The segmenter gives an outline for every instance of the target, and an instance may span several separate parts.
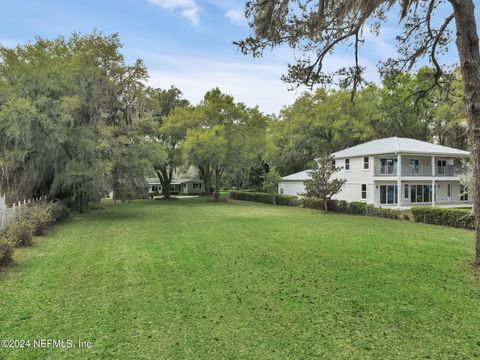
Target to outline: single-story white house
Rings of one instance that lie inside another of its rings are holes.
[[[205,188],[203,180],[190,178],[191,179],[172,179],[170,190],[171,193],[192,194],[202,194],[205,192]],[[147,190],[148,194],[154,193],[158,194],[162,194],[162,186],[158,178],[147,178],[146,181]]]
[[[333,176],[347,180],[339,193],[332,198],[347,201],[361,201],[380,207],[392,207],[407,208],[417,205],[435,205],[447,207],[462,206],[470,206],[471,202],[467,190],[461,181],[464,171],[463,163],[470,156],[467,151],[408,138],[391,137],[371,141],[333,153],[334,165],[341,169]],[[279,183],[278,190],[280,194],[298,195],[304,192],[304,182],[309,176],[307,170],[283,177]]]

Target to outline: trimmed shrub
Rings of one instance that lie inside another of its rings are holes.
[[[350,213],[353,214],[360,215],[364,215],[366,214],[366,210],[367,204],[363,202],[351,202],[350,205]]]
[[[374,216],[392,219],[396,219],[397,220],[402,218],[402,211],[394,209],[373,207],[375,206],[368,204],[366,207],[365,211],[365,215],[370,216]]]
[[[49,225],[55,222],[55,220],[53,217],[52,212],[48,204],[37,204],[28,208],[25,212],[24,217],[24,221],[28,223],[31,227],[33,235],[43,235],[46,231]]]
[[[276,196],[275,194],[276,203],[277,205],[288,206],[299,206],[301,202],[298,197],[289,195],[283,195],[277,194]]]
[[[314,198],[302,198],[302,203],[303,207],[308,208],[316,209],[320,210],[324,210],[324,204],[322,200]],[[329,205],[327,202],[327,206]]]
[[[10,242],[13,246],[19,247],[30,246],[32,243],[33,228],[32,228],[31,224],[26,221],[19,221],[12,224],[8,226],[8,227],[4,233],[4,238]]]
[[[471,210],[465,209],[444,208],[420,206],[411,209],[415,221],[424,223],[448,226],[460,228],[471,229],[475,229],[475,219]]]
[[[273,200],[272,195],[267,193],[240,191],[230,191],[230,199],[249,201],[264,203],[269,204],[273,204]],[[290,206],[298,206],[300,203],[299,199],[295,196],[283,195],[275,194],[275,200],[277,205]]]
[[[0,237],[0,266],[5,266],[9,264],[12,260],[13,249],[13,245],[5,238],[4,237]]]
[[[65,218],[69,216],[70,212],[70,211],[65,204],[59,201],[55,201],[57,202],[53,202],[48,205],[49,209],[54,220],[57,222],[63,221]]]
[[[253,192],[231,191],[230,194],[230,198],[237,200],[251,201],[265,203],[269,204],[273,204],[272,198],[270,194],[265,193]]]

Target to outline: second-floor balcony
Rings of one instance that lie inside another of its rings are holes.
[[[401,167],[401,176],[436,176],[440,177],[444,176],[449,177],[459,176],[459,175],[463,174],[463,170],[461,166],[450,165],[440,166],[434,166],[434,173],[432,170],[432,166],[426,165],[406,165]],[[397,176],[398,171],[398,167],[395,163],[394,165],[383,165],[375,167],[375,176]]]

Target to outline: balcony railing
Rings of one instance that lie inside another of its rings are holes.
[[[434,176],[432,171],[432,167],[428,165],[406,165],[402,167],[401,176]],[[435,176],[441,177],[456,176],[463,174],[464,172],[462,167],[453,165],[448,165],[444,166],[435,166]],[[397,176],[397,165],[385,165],[381,166],[375,166],[375,176]]]
[[[383,165],[379,166],[376,166],[375,169],[375,175],[378,176],[396,176],[397,174],[397,165]]]
[[[464,174],[464,169],[460,166],[451,165],[447,165],[445,166],[437,166],[436,169],[436,176],[456,176]]]
[[[402,166],[402,175],[405,176],[432,176],[432,167],[428,165],[404,165],[406,166]]]

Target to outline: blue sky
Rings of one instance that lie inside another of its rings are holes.
[[[195,103],[199,101],[205,92],[216,86],[250,106],[258,105],[263,112],[276,113],[284,106],[291,103],[304,89],[288,91],[288,86],[280,81],[280,77],[286,70],[286,65],[292,58],[293,54],[291,50],[283,48],[269,52],[261,60],[243,56],[231,42],[243,38],[250,32],[242,17],[244,0],[83,0],[79,1],[65,0],[25,0],[19,1],[1,0],[2,8],[0,15],[0,41],[3,45],[10,46],[33,40],[36,35],[51,38],[61,35],[67,36],[75,31],[85,33],[96,29],[108,33],[118,32],[124,45],[124,54],[129,62],[137,58],[143,59],[149,69],[151,85],[164,88],[175,85],[181,89],[187,99]],[[378,81],[376,63],[395,53],[393,42],[396,21],[390,21],[378,39],[366,34],[367,44],[362,51],[362,64],[367,67],[367,77],[372,81]],[[346,51],[340,51],[329,58],[325,67],[331,69],[351,63],[351,58]],[[454,51],[450,61],[456,61],[456,55]]]

